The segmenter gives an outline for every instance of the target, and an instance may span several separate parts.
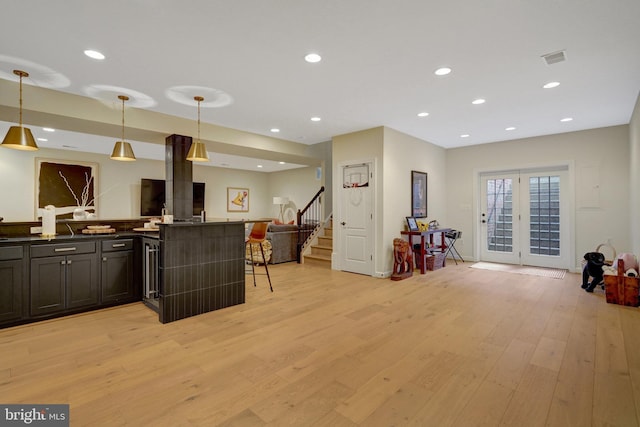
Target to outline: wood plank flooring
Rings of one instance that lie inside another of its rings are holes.
[[[592,294],[582,291],[578,274],[568,274],[563,280],[471,269],[468,262],[397,282],[292,263],[270,266],[275,293],[269,292],[265,276],[259,276],[256,289],[248,276],[246,304],[163,325],[158,322],[156,314],[139,303],[55,320],[0,330],[0,403],[70,403],[72,426],[561,426],[639,426],[640,411],[640,309],[606,304],[602,290]]]

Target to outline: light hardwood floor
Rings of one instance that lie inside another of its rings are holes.
[[[270,267],[275,292],[270,294],[265,276],[259,277],[256,289],[248,279],[246,304],[163,325],[158,322],[157,315],[139,303],[40,323],[0,330],[0,403],[70,403],[72,426],[439,426],[637,426],[640,413],[640,309],[607,304],[601,291],[589,295],[581,289],[579,275],[569,273],[563,280],[471,269],[469,262],[397,282],[329,270],[319,267],[289,263]]]

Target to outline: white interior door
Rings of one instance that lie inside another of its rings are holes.
[[[484,261],[561,268],[570,268],[570,240],[568,206],[568,174],[566,169],[559,168],[550,170],[527,171],[499,174],[483,175],[481,181],[481,246],[480,257]]]
[[[340,263],[341,269],[345,271],[369,275],[373,275],[373,202],[372,197],[373,191],[372,184],[373,178],[372,163],[343,166],[342,171],[341,206],[341,217],[337,221],[341,228],[340,250],[341,258]]]

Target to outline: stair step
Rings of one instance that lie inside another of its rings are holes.
[[[333,247],[333,245],[332,241],[333,241],[332,237],[326,236],[318,236],[318,242],[320,246]]]
[[[321,266],[326,266],[330,267],[331,265],[331,258],[330,256],[326,256],[318,255],[310,254],[312,255],[306,255],[304,256],[304,260],[305,264],[311,264]]]
[[[311,255],[319,255],[328,257],[330,259],[333,248],[330,246],[316,245],[312,245],[311,248]]]

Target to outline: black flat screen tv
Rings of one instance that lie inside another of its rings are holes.
[[[149,216],[160,216],[165,205],[166,196],[165,195],[165,180],[149,179],[141,178],[141,185],[140,215],[144,217]],[[204,209],[205,205],[205,183],[193,182],[193,216],[199,216]]]

